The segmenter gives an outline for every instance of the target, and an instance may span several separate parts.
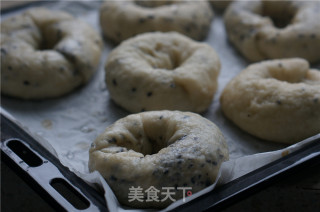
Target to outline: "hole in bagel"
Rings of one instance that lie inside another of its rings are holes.
[[[280,2],[274,1],[263,1],[262,12],[261,16],[269,17],[272,21],[274,26],[279,29],[284,28],[291,24],[292,20],[297,12],[295,8],[289,6],[287,2],[283,1],[278,1]]]
[[[140,50],[145,54],[144,58],[150,65],[153,68],[169,70],[174,70],[179,67],[191,56],[191,52],[187,50],[183,52],[181,52],[181,46],[180,48],[178,44],[173,43],[172,45],[168,46],[161,43],[157,42],[154,46],[146,48],[147,47],[141,47]]]
[[[176,0],[167,0],[153,1],[139,0],[135,0],[134,3],[139,6],[149,8],[154,8],[162,6],[163,6],[174,4],[179,2]]]
[[[145,118],[142,119],[142,125],[134,124],[126,126],[126,131],[115,136],[109,139],[109,143],[116,143],[117,146],[123,147],[128,150],[132,150],[140,153],[144,155],[144,156],[149,155],[157,154],[161,150],[176,142],[183,140],[188,137],[184,134],[178,132],[177,126],[172,122],[169,127],[168,122],[168,118],[162,117],[164,116],[160,116],[153,119],[149,119]]]
[[[38,50],[42,51],[47,50],[52,50],[54,47],[58,42],[58,41],[53,42],[48,40],[49,39],[44,38],[40,43],[37,49]]]
[[[59,24],[54,24],[47,26],[39,27],[39,30],[41,34],[41,41],[40,39],[38,45],[36,48],[37,50],[42,51],[47,50],[51,50],[62,40],[64,36],[62,35],[64,34],[60,28],[59,29]]]

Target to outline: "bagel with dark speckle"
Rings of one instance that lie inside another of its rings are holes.
[[[231,42],[245,57],[251,61],[260,61],[266,59],[274,59],[298,57],[303,58],[311,62],[316,62],[320,61],[320,55],[319,51],[320,47],[320,1],[290,1],[236,1],[229,6],[224,16],[225,26],[227,31],[228,37]]]
[[[102,4],[100,11],[100,24],[104,35],[108,38],[118,43],[135,35],[147,32],[159,31],[163,32],[176,31],[189,37],[196,40],[203,40],[208,34],[213,17],[213,13],[207,1],[170,0],[150,1],[127,0],[123,1],[107,0]]]
[[[271,60],[258,63],[251,65],[230,81],[224,89],[220,99],[221,106],[223,111],[226,116],[242,129],[262,139],[277,142],[292,144],[314,135],[320,133],[320,71],[315,69],[310,69],[308,62],[304,59],[294,58],[293,59]]]
[[[59,11],[53,11],[43,8],[35,8],[26,11],[22,14],[10,17],[1,22],[1,93],[7,95],[24,99],[43,99],[61,96],[72,91],[79,86],[88,82],[98,66],[102,49],[102,41],[98,33],[86,23],[73,17],[65,12]]]
[[[90,171],[96,170],[100,172],[114,192],[119,202],[132,207],[147,208],[163,208],[174,202],[169,199],[162,201],[165,195],[161,193],[165,187],[170,187],[174,200],[182,199],[183,193],[179,187],[192,187],[186,191],[191,191],[193,194],[205,188],[214,182],[218,174],[221,163],[227,160],[229,156],[227,144],[221,132],[215,124],[199,115],[190,112],[168,111],[152,111],[131,115],[119,120],[105,130],[92,144],[89,155],[89,167]],[[129,201],[129,188],[134,187],[138,189],[139,185],[142,190],[144,202],[136,201]],[[158,190],[159,201],[146,201],[147,197],[145,191],[152,186]]]
[[[155,32],[142,34],[123,42],[109,54],[105,67],[106,75],[106,82],[111,98],[120,106],[131,112],[137,112],[155,110],[177,110],[197,112],[202,112],[206,110],[211,103],[218,84],[217,80],[220,69],[220,61],[217,54],[212,47],[204,43],[196,42],[185,36],[174,32],[168,33]]]

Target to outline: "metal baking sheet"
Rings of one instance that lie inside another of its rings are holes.
[[[88,84],[71,93],[60,98],[38,101],[25,101],[8,97],[2,96],[1,101],[1,107],[7,112],[16,120],[44,146],[48,148],[60,161],[72,171],[86,179],[88,172],[88,152],[91,142],[109,125],[113,123],[117,120],[129,114],[128,112],[119,107],[111,100],[104,81],[104,71],[103,67],[109,52],[116,46],[105,40],[105,46],[99,67],[96,74]],[[215,49],[220,58],[222,66],[218,80],[219,82],[219,88],[210,107],[205,113],[201,114],[216,124],[222,131],[228,143],[231,161],[236,161],[240,158],[245,158],[254,154],[255,162],[249,165],[251,167],[258,167],[280,156],[281,158],[281,152],[277,151],[277,157],[273,157],[274,152],[269,154],[267,152],[284,149],[286,145],[264,141],[256,138],[241,130],[227,119],[222,113],[219,102],[220,95],[224,87],[228,82],[249,64],[228,42],[221,14],[216,13],[208,37],[203,42],[207,43]],[[101,2],[99,1],[59,1],[55,2],[42,2],[37,5],[49,8],[53,10],[64,10],[80,18],[92,25],[96,30],[100,32],[98,16],[98,12]],[[3,13],[0,18],[4,19],[15,14],[20,13],[29,8],[29,6]],[[249,170],[241,170],[245,173]],[[112,195],[109,199],[113,199]]]

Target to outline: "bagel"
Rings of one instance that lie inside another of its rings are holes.
[[[292,59],[272,60],[254,64],[250,66],[229,82],[223,91],[220,100],[221,106],[224,114],[238,126],[249,133],[262,139],[277,142],[292,144],[314,135],[320,132],[320,70],[310,69],[307,61],[303,59],[294,58]]]
[[[224,18],[226,30],[230,41],[245,57],[251,61],[260,61],[266,59],[274,59],[298,57],[303,58],[311,62],[316,62],[320,60],[320,56],[319,52],[320,46],[320,2],[300,1],[237,1],[229,6],[225,14]]]
[[[70,15],[61,11],[51,11],[44,8],[35,8],[26,11],[26,12],[9,18],[1,22],[1,91],[3,94],[24,99],[39,99],[57,97],[67,93],[79,86],[86,83],[92,76],[99,62],[102,49],[102,41],[98,33],[93,30],[89,25],[82,21],[74,18]]]
[[[129,201],[128,193],[130,188],[139,186],[145,191],[152,186],[162,192],[164,187],[172,187],[171,192],[176,192],[171,196],[176,200],[183,198],[183,192],[177,188],[182,187],[191,187],[191,192],[195,193],[214,183],[220,168],[222,162],[228,160],[228,148],[225,140],[221,132],[215,124],[208,120],[196,114],[188,112],[170,111],[152,111],[131,115],[119,120],[105,130],[92,144],[89,154],[89,170],[92,171],[96,170],[100,172],[114,192],[119,202],[132,207],[147,208],[162,208],[167,206],[173,202],[169,199],[161,201],[165,196],[159,193],[159,201]],[[147,194],[143,192],[145,199]]]
[[[162,109],[201,112],[208,108],[211,103],[214,94],[217,88],[217,79],[220,69],[220,62],[218,57],[214,50],[209,45],[196,42],[184,36],[174,32],[168,33],[155,32],[153,33],[146,33],[127,40],[111,52],[108,56],[107,62],[105,66],[106,76],[106,82],[111,98],[120,106],[131,112],[138,112],[150,110],[164,110]]]
[[[159,31],[164,32],[175,31],[179,32],[193,39],[200,40],[204,39],[208,34],[213,16],[213,11],[210,9],[210,5],[205,1],[192,2],[187,0],[151,1],[145,1],[133,0],[121,1],[107,0],[102,4],[100,11],[100,23],[104,36],[116,42],[120,42],[141,33]]]

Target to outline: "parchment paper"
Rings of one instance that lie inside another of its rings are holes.
[[[109,125],[129,114],[111,101],[104,80],[104,73],[103,66],[109,53],[115,45],[105,41],[105,48],[101,60],[100,67],[88,85],[84,86],[70,94],[56,99],[37,101],[24,101],[2,96],[1,112],[8,113],[50,151],[58,157],[62,164],[88,182],[97,183],[103,187],[110,211],[117,211],[126,210],[119,204],[110,188],[101,176],[96,172],[89,174],[88,169],[88,152],[91,142]],[[202,115],[215,123],[221,129],[228,143],[231,160],[222,165],[220,183],[225,183],[281,157],[282,153],[286,152],[285,145],[260,140],[242,131],[223,116],[219,103],[220,94],[227,82],[245,68],[249,63],[242,58],[228,42],[221,15],[216,13],[208,38],[204,42],[209,43],[217,52],[223,65],[219,77],[219,88],[209,109]],[[47,2],[40,5],[55,10],[63,10],[73,14],[89,23],[99,31],[98,10],[101,3],[97,1],[71,1],[51,3]],[[187,201],[213,189],[215,184],[189,197],[185,200]],[[290,153],[310,141],[306,140],[290,147]],[[166,209],[171,209],[185,202],[181,200],[174,203]],[[2,18],[21,12],[24,8]]]

